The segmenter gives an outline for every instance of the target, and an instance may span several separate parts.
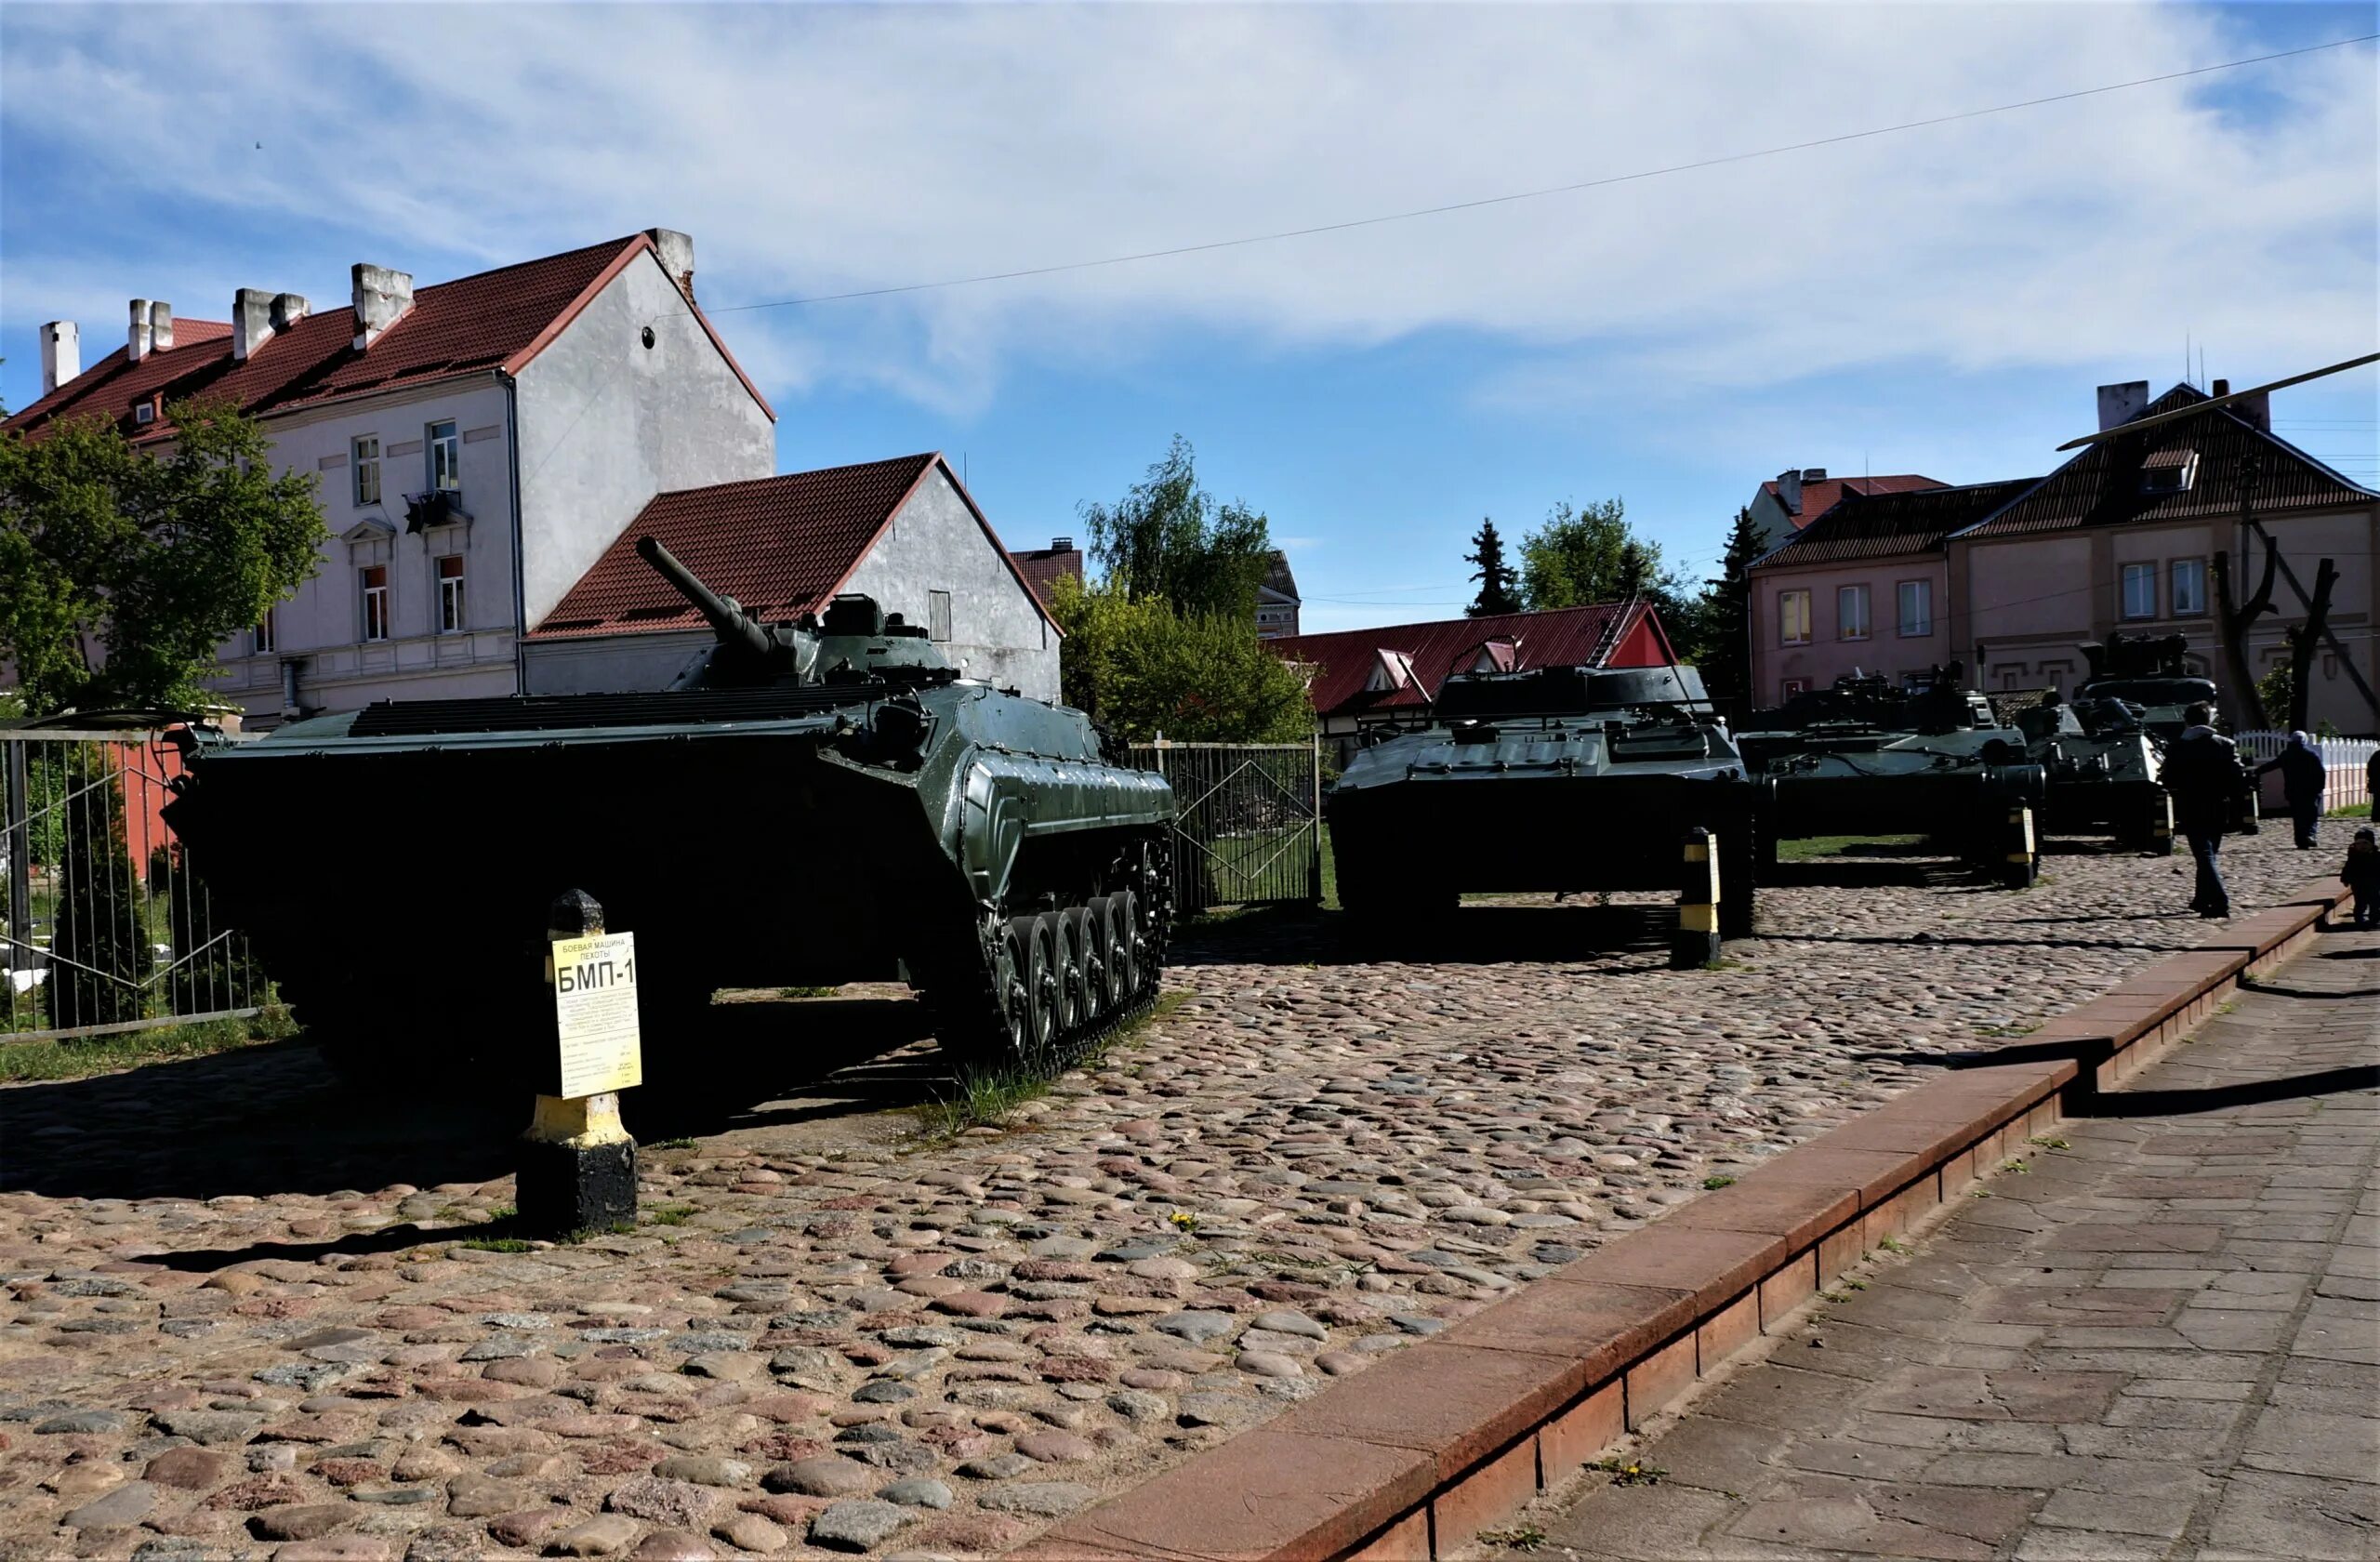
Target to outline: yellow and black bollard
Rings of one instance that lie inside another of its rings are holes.
[[[2151,806],[2149,848],[2151,854],[2162,856],[2171,855],[2175,850],[2175,822],[2171,795],[2160,789]]]
[[[546,1238],[609,1229],[634,1221],[637,1198],[636,1145],[620,1121],[619,1092],[642,1082],[633,933],[605,934],[602,908],[592,897],[574,889],[554,900],[549,916],[549,983],[555,997],[554,1060],[547,1074],[554,1088],[537,1096],[531,1124],[522,1137],[515,1195],[522,1231]]]
[[[2002,886],[2011,889],[2028,889],[2035,883],[2038,874],[2038,852],[2032,812],[2029,805],[2019,802],[2011,806],[2007,818],[2005,845],[2001,875]]]
[[[1719,958],[1721,947],[1718,912],[1722,889],[1716,840],[1709,829],[1696,826],[1686,832],[1677,925],[1672,945],[1670,965],[1673,970],[1699,969]]]

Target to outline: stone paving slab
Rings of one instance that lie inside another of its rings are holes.
[[[1660,930],[1624,907],[1519,905],[1467,909],[1444,960],[1369,963],[1313,927],[1185,944],[1183,1011],[1029,1107],[1013,1129],[922,1140],[895,1107],[931,1078],[931,1051],[897,1032],[880,1058],[841,1034],[734,1054],[738,1100],[688,1142],[645,1155],[645,1225],[573,1247],[473,1245],[471,1224],[512,1202],[501,1149],[511,1122],[463,1124],[443,1141],[386,1102],[359,1110],[294,1047],[1,1094],[0,1287],[0,1555],[385,1556],[1000,1552],[1366,1370],[1741,1172],[1928,1079],[1955,1052],[2006,1044],[2209,930],[2162,907],[2187,897],[2186,864],[2086,853],[2055,855],[2038,889],[2010,895],[1889,862],[1830,864],[1764,897],[1765,936],[1729,946],[1738,970],[1670,973]],[[2241,845],[2228,870],[2243,909],[2286,896],[2310,864],[2270,833]],[[851,1066],[793,1100],[767,1094],[819,1046]],[[2135,1354],[2194,1349],[2170,1327]],[[2250,1327],[2209,1313],[2188,1321],[2215,1333]],[[1356,1474],[1395,1491],[1404,1468]]]
[[[1724,1383],[1627,1456],[1662,1476],[1652,1485],[1591,1472],[1500,1534],[1542,1540],[1538,1555],[1644,1557],[1648,1535],[1675,1559],[1809,1555],[1972,1558],[2247,1558],[2364,1562],[2380,1555],[2380,1307],[2358,1283],[2374,1255],[2373,1211],[2380,1206],[2380,934],[2334,930],[2206,1024],[2188,1043],[2068,1123],[2016,1173],[1996,1179],[1904,1258],[1881,1258],[1858,1287],[1832,1291],[1765,1360]]]

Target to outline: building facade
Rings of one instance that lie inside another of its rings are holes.
[[[1954,659],[1948,562],[1943,539],[1986,517],[2030,485],[2030,479],[2013,482],[1867,494],[1849,492],[1750,568],[1752,705],[1771,706],[1849,674],[1884,675],[1897,682]]]
[[[1776,549],[1848,495],[1877,496],[1945,486],[1935,479],[1915,474],[1831,478],[1824,468],[1789,469],[1759,485],[1747,508],[1765,549]]]
[[[661,229],[416,290],[410,275],[368,264],[353,267],[349,307],[318,312],[299,295],[238,289],[229,323],[178,319],[165,302],[134,299],[125,347],[81,372],[78,332],[70,322],[43,326],[46,394],[7,424],[32,436],[64,417],[102,416],[144,444],[170,444],[166,403],[190,396],[225,397],[261,421],[280,468],[315,475],[330,532],[316,573],[253,630],[221,648],[214,689],[258,725],[390,699],[511,694],[521,688],[524,637],[655,492],[765,475],[774,468],[774,415],[694,302],[692,239]]]

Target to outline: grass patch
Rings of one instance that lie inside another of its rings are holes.
[[[1780,862],[1797,862],[1825,857],[1871,854],[1891,854],[1924,844],[1926,838],[1922,835],[1891,835],[1887,836],[1831,836],[1778,841],[1777,856]]]
[[[2360,818],[2369,818],[2373,816],[2373,807],[2371,801],[2367,801],[2329,811],[2326,816],[2331,817]]]
[[[833,986],[793,986],[777,988],[776,995],[779,999],[790,1000],[832,997],[839,989]]]
[[[519,1213],[516,1206],[497,1206],[490,1209],[486,1216],[486,1223],[492,1224],[514,1219]]]
[[[1752,969],[1748,963],[1728,958],[1723,957],[1703,962],[1700,969],[1706,972],[1716,973],[1740,972]]]
[[[652,1150],[678,1150],[690,1149],[696,1146],[698,1141],[691,1136],[681,1136],[654,1142],[642,1147]]]
[[[2039,1022],[2019,1024],[1976,1026],[1974,1034],[1980,1037],[2003,1039],[2026,1037],[2041,1028]]]
[[[683,1204],[666,1204],[655,1206],[642,1213],[643,1224],[669,1226],[683,1225],[694,1211],[694,1206]]]
[[[0,1045],[0,1082],[70,1080],[159,1063],[205,1056],[288,1039],[298,1032],[285,1007],[272,1005],[247,1018],[229,1018],[76,1039],[18,1042]]]
[[[1547,1539],[1544,1530],[1534,1525],[1523,1524],[1503,1529],[1480,1531],[1476,1537],[1481,1542],[1527,1553],[1533,1553],[1544,1545]]]
[[[1879,1245],[1884,1251],[1897,1256],[1904,1256],[1914,1251],[1910,1244],[1896,1236],[1886,1236],[1881,1239]]]
[[[2033,1136],[2029,1142],[2035,1145],[2050,1149],[2064,1150],[2069,1148],[2069,1142],[2063,1137],[2044,1136]]]
[[[508,1253],[521,1253],[532,1251],[532,1244],[526,1239],[512,1238],[478,1238],[466,1239],[456,1244],[459,1248],[479,1251]]]
[[[1003,1127],[1021,1106],[1048,1094],[1057,1076],[1021,1066],[959,1070],[954,1075],[948,1093],[911,1108],[919,1122],[919,1136],[931,1143],[945,1143],[975,1127]],[[1104,1041],[1069,1066],[1087,1068],[1099,1066],[1111,1052],[1135,1039],[1146,1026],[1170,1016],[1187,1001],[1187,994],[1161,990],[1147,1013],[1113,1031]]]
[[[1713,1191],[1731,1185],[1737,1181],[1732,1175],[1715,1174],[1702,1180],[1701,1185],[1705,1190]]]

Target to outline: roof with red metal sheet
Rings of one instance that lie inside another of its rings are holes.
[[[2094,443],[1996,513],[1954,535],[1963,539],[1983,539],[2109,524],[2236,517],[2241,511],[2243,474],[2254,465],[2253,506],[2259,513],[2371,504],[2379,497],[2287,442],[2256,426],[2229,407],[2218,407],[2145,430],[2135,436]],[[2175,387],[2142,411],[2140,417],[2178,410],[2210,398],[2186,383]],[[2189,454],[2196,454],[2195,473],[2187,488],[2172,487],[2172,474],[2188,470]]]
[[[1936,479],[1917,474],[1892,474],[1888,475],[1818,479],[1802,483],[1802,501],[1799,509],[1789,512],[1796,528],[1805,526],[1831,509],[1846,494],[1877,495],[1915,491],[1945,486]],[[1762,491],[1783,502],[1778,480],[1770,479],[1761,484]]]
[[[1946,536],[1986,518],[2038,483],[2037,477],[2007,481],[1874,495],[1849,494],[1759,561],[1755,568],[1793,567],[1888,558],[1939,551]]]
[[[656,496],[567,593],[530,636],[540,641],[703,629],[703,616],[634,551],[641,537],[652,535],[715,592],[734,599],[761,621],[781,622],[821,609],[843,584],[919,484],[936,469],[949,481],[1028,595],[1031,587],[939,454],[929,454],[670,492]]]
[[[123,347],[7,420],[6,429],[32,433],[62,417],[91,413],[115,421],[126,435],[149,441],[171,436],[161,408],[150,424],[136,423],[133,409],[142,404],[200,395],[228,398],[251,416],[267,416],[312,404],[501,368],[517,373],[630,258],[654,247],[648,234],[640,234],[416,289],[410,307],[364,351],[354,349],[354,311],[345,303],[309,315],[261,342],[245,361],[233,358],[229,324],[177,319],[172,348],[153,351],[134,364]],[[743,374],[697,307],[694,312],[740,378]]]
[[[1502,666],[1508,646],[1511,668],[1613,664],[1609,658],[1641,628],[1649,627],[1664,647],[1668,644],[1654,611],[1640,602],[1592,604],[1569,608],[1284,637],[1264,641],[1265,646],[1287,660],[1315,668],[1310,692],[1315,709],[1323,716],[1428,704],[1449,673],[1470,668],[1483,653]],[[1393,691],[1366,691],[1383,652],[1409,657],[1414,682]]]

